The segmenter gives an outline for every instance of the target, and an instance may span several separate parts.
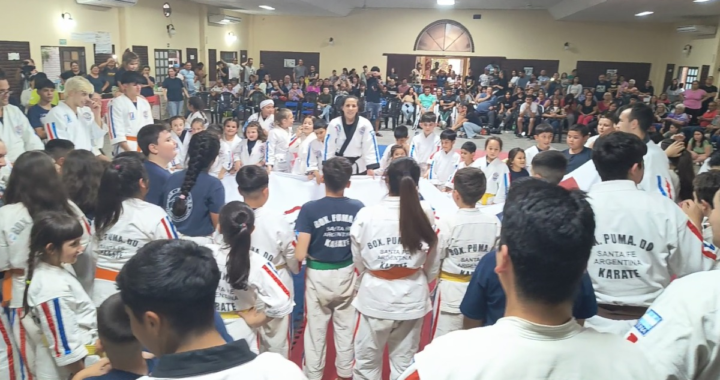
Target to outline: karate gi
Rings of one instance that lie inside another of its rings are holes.
[[[225,149],[231,153],[229,158],[228,167],[231,169],[235,162],[241,161],[240,149],[241,151],[241,144],[243,139],[239,136],[235,135],[231,141],[227,141],[224,137],[220,140],[222,145]]]
[[[251,250],[273,264],[283,285],[290,293],[290,298],[294,300],[294,287],[291,273],[298,273],[300,265],[294,256],[295,246],[295,240],[294,225],[283,215],[264,208],[257,208],[255,212],[255,228],[251,237]],[[275,318],[260,329],[260,352],[277,352],[287,358],[289,356],[290,324],[291,315],[283,318]],[[274,127],[273,131],[283,129]],[[261,309],[264,305],[259,305]]]
[[[137,135],[141,128],[147,125],[154,124],[151,107],[145,98],[138,96],[135,103],[123,94],[111,101],[108,109],[110,124],[109,126],[110,142],[114,147],[114,156],[123,151],[119,144],[123,142],[127,143],[129,151],[141,151],[137,143]]]
[[[357,115],[356,126],[353,131],[352,126],[348,126],[348,132],[345,129],[343,116],[333,119],[329,124],[327,130],[328,137],[325,142],[323,162],[331,158],[337,156],[341,156],[347,158],[351,163],[353,167],[353,174],[363,174],[370,170],[374,170],[379,169],[380,158],[375,133],[372,125],[368,119]]]
[[[305,175],[308,171],[311,152],[310,148],[312,141],[317,141],[317,137],[313,132],[307,136],[297,137],[297,135],[291,143],[290,148],[291,153],[296,154],[292,167],[292,174],[299,175]]]
[[[673,276],[681,277],[693,273],[711,269],[715,263],[715,254],[705,247],[700,231],[673,201],[654,192],[643,191],[637,188],[634,182],[627,180],[603,182],[593,185],[589,193],[589,201],[595,214],[596,226],[595,235],[596,243],[592,250],[587,269],[593,283],[599,308],[598,315],[586,321],[586,325],[599,331],[622,335],[626,333],[644,311],[669,284]],[[603,317],[603,309],[615,314],[614,319]],[[626,307],[635,307],[635,311],[629,311]]]
[[[496,217],[482,214],[480,209],[459,209],[456,214],[451,217],[444,217],[438,220],[438,254],[442,264],[437,290],[434,301],[433,321],[431,334],[435,338],[456,330],[462,330],[463,316],[460,311],[460,305],[466,292],[468,284],[480,259],[495,248],[500,232],[500,224]]]
[[[233,158],[233,154],[231,145],[222,143],[222,139],[221,141],[220,148],[216,159],[211,166],[209,170],[209,174],[214,177],[218,178],[220,173],[223,168],[228,171],[232,168]]]
[[[70,266],[57,267],[40,261],[34,272],[27,296],[30,315],[20,320],[27,334],[26,339],[35,349],[36,356],[34,372],[37,380],[66,380],[71,373],[64,366],[82,360],[89,355],[95,355],[94,345],[97,338],[96,309],[90,298],[74,275]],[[21,317],[22,309],[18,309],[18,318]]]
[[[414,158],[420,166],[422,173],[427,169],[427,163],[433,153],[440,151],[441,145],[440,137],[433,132],[426,136],[423,131],[421,131],[411,139],[409,157]]]
[[[290,173],[291,170],[292,156],[290,152],[291,134],[289,130],[279,127],[272,129],[269,133],[267,144],[266,157],[266,165],[273,166],[272,170],[285,173]]]
[[[675,192],[670,173],[668,157],[660,147],[652,141],[648,141],[647,144],[648,151],[644,157],[644,174],[642,182],[639,185],[640,188],[646,191],[656,192],[665,197],[672,199]]]
[[[93,250],[97,256],[97,265],[92,299],[98,308],[108,297],[118,292],[115,283],[115,279],[124,265],[145,245],[155,240],[166,239],[179,239],[178,232],[165,211],[160,207],[139,199],[132,198],[122,201],[122,212],[117,222],[105,231],[102,236],[96,236],[93,240]]]
[[[538,148],[536,144],[524,150],[525,155],[526,159],[526,167],[527,171],[531,174],[532,161],[534,157],[538,154],[543,151]],[[557,150],[552,147],[545,151],[555,150]]]
[[[249,327],[243,318],[239,317],[238,312],[252,309],[258,301],[264,305],[264,311],[267,316],[274,319],[286,319],[292,312],[294,303],[289,290],[279,278],[279,275],[272,263],[257,254],[250,252],[250,269],[248,273],[247,286],[246,290],[233,289],[227,281],[227,264],[229,252],[229,247],[212,244],[207,246],[212,250],[220,270],[221,276],[215,301],[216,309],[223,319],[229,334],[236,340],[245,339],[253,352],[259,353],[258,341],[255,330]]]
[[[432,153],[427,162],[429,167],[428,174],[428,178],[431,183],[440,189],[444,190],[445,185],[452,177],[460,161],[460,157],[458,153],[451,151],[447,153],[440,149],[439,151]]]
[[[14,163],[19,156],[26,151],[37,150],[44,150],[44,145],[31,126],[27,118],[20,109],[15,106],[7,104],[3,109],[2,119],[0,122],[0,138],[6,146],[8,152],[6,157],[9,163]]]
[[[484,172],[486,179],[486,192],[481,200],[481,205],[499,204],[504,203],[506,198],[510,183],[510,170],[506,163],[497,158],[488,164],[487,157],[481,157],[472,164],[472,166],[480,168]]]
[[[105,131],[96,123],[92,110],[88,107],[79,107],[75,110],[71,109],[65,102],[60,102],[57,107],[53,107],[43,120],[48,140],[61,139],[68,140],[74,143],[76,149],[82,149],[90,151],[97,155],[101,152],[95,147],[104,140]]]
[[[272,114],[265,119],[263,119],[260,113],[255,113],[250,116],[246,122],[245,126],[253,121],[258,121],[261,126],[266,133],[269,134],[270,130],[274,128],[274,114]]]
[[[168,164],[169,168],[168,169],[172,172],[176,171],[175,167],[179,165],[183,168],[185,167],[185,151],[183,142],[179,136],[173,132],[171,133],[173,140],[176,144],[175,150],[176,154],[175,158]]]
[[[410,254],[402,247],[399,234],[400,197],[387,197],[381,203],[360,209],[351,228],[351,240],[354,264],[361,277],[357,294],[353,305],[361,315],[355,338],[355,352],[356,360],[353,372],[354,379],[381,380],[384,347],[388,345],[391,373],[390,380],[396,380],[410,364],[419,347],[421,329],[424,316],[432,310],[428,284],[437,277],[439,270],[439,257],[435,249],[424,248]],[[435,219],[431,208],[426,202],[421,202],[423,210],[431,224]]]
[[[189,131],[191,128],[192,124],[195,119],[201,119],[203,122],[204,129],[207,129],[208,124],[207,119],[203,113],[199,111],[198,111],[191,113],[188,117],[185,123],[185,130]]]
[[[720,378],[720,362],[718,358],[717,343],[720,337],[720,271],[707,271],[693,274],[672,282],[652,304],[646,313],[626,335],[627,340],[638,346],[659,373],[658,379],[677,379],[714,380]]]
[[[248,145],[249,140],[243,139],[240,144],[240,160],[243,166],[250,165],[254,165],[264,161],[266,156],[267,145],[264,141],[256,140],[256,143],[251,151],[249,150]]]
[[[11,380],[22,380],[26,371],[25,366],[16,345],[13,335],[12,325],[9,320],[4,308],[0,307],[0,378]],[[8,272],[6,275],[11,276]]]
[[[323,157],[326,155],[327,143],[330,137],[330,136],[326,134],[324,141],[320,141],[316,138],[312,141],[309,142],[308,153],[308,158],[306,164],[306,172],[319,171],[317,172],[322,173],[322,168],[324,161]]]

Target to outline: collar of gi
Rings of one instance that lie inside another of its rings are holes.
[[[152,374],[153,378],[162,378],[175,379],[195,377],[208,374],[220,372],[228,369],[238,367],[251,361],[258,356],[248,349],[250,348],[245,340],[240,340],[223,345],[201,350],[166,355],[160,358]]]

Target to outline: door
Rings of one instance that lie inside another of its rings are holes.
[[[415,68],[417,56],[415,55],[393,54],[387,54],[387,66],[384,73],[383,78],[387,77],[391,71],[392,68],[394,68],[399,78],[400,83],[404,79],[408,79],[411,84],[411,71]]]
[[[194,68],[198,63],[199,58],[198,55],[198,49],[196,48],[187,48],[186,50],[187,56],[187,60],[191,62]]]
[[[30,59],[30,46],[29,42],[13,41],[0,41],[0,68],[4,71],[9,82],[11,91],[13,91],[13,96],[20,96],[22,89],[22,85],[18,79],[17,81],[15,73],[22,65],[24,59]],[[37,59],[35,62],[39,72],[41,62]],[[15,57],[11,60],[9,54],[15,55],[13,54],[15,53],[19,54],[16,60]]]
[[[209,49],[208,52],[208,61],[209,61],[207,66],[209,71],[209,74],[210,78],[216,78],[217,76],[217,50],[215,49]]]
[[[140,65],[142,66],[149,65],[151,64],[149,55],[149,51],[147,46],[143,46],[133,45],[132,48],[132,52],[133,52],[138,55],[140,61]]]
[[[112,52],[111,54],[103,53],[98,53],[96,50],[96,46],[94,43],[93,47],[94,51],[94,64],[100,65],[100,64],[104,63],[115,54],[115,46],[113,43],[112,48]]]
[[[667,64],[665,74],[663,86],[660,90],[662,90],[659,92],[664,92],[672,83],[672,79],[674,78],[675,66],[675,64]]]
[[[302,52],[263,51],[260,51],[260,62],[264,64],[264,68],[266,69],[273,79],[281,80],[286,75],[292,75],[293,71],[293,67],[290,67],[289,63],[294,62],[296,65],[301,58],[309,73],[310,66],[315,66],[316,72],[320,72],[319,61],[320,53]],[[288,60],[288,68],[284,63]]]
[[[703,65],[700,72],[700,76],[699,80],[701,85],[705,85],[704,84],[709,74],[710,66],[708,65]]]
[[[248,57],[248,54],[247,50],[240,50],[240,58],[239,63],[243,63],[247,61]]]
[[[79,64],[81,72],[87,72],[86,68],[85,55],[85,47],[60,47],[59,50],[60,56],[60,60],[61,72],[63,72],[71,70],[71,63],[76,62]]]
[[[220,60],[226,63],[232,63],[233,60],[238,58],[238,52],[230,51],[221,51],[220,54]]]

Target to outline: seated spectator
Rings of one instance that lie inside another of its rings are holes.
[[[552,126],[555,134],[558,134],[562,128],[562,124],[566,117],[564,109],[560,105],[560,101],[557,99],[553,99],[551,105],[545,109],[543,116],[546,120],[544,121]]]
[[[538,104],[533,102],[533,99],[531,95],[527,95],[525,101],[520,107],[519,116],[517,122],[516,137],[521,137],[525,135],[523,128],[526,123],[528,125],[527,138],[533,139],[532,134],[534,126],[540,117]]]
[[[397,86],[397,90],[398,94],[403,94],[403,95],[408,92],[409,88],[411,88],[411,87],[408,83],[408,79],[403,79],[401,84]]]
[[[440,123],[442,128],[451,123],[450,118],[456,103],[455,99],[456,97],[453,93],[451,89],[447,89],[444,94],[440,99],[440,107],[439,111],[440,115]]]
[[[682,130],[686,137],[688,141],[692,138],[692,130],[685,131],[684,128],[688,126],[690,120],[690,116],[685,113],[685,106],[681,104],[677,104],[673,112],[667,115],[667,116],[661,120],[666,128],[671,124],[678,126],[678,128]]]
[[[657,106],[654,113],[655,117],[655,122],[658,124],[657,127],[662,128],[664,123],[664,119],[667,118],[668,113],[667,111],[667,107],[663,104],[661,103],[657,105]]]
[[[572,80],[572,85],[571,83],[568,87],[567,93],[568,95],[572,94],[574,98],[578,98],[582,93],[583,91],[583,87],[580,83],[580,78],[575,76]]]
[[[690,153],[693,161],[696,165],[700,166],[709,157],[712,152],[712,147],[710,143],[707,139],[704,134],[701,130],[695,130],[693,133],[693,137],[687,146],[687,149]]]
[[[457,104],[462,103],[466,103],[471,104],[475,102],[473,102],[473,98],[469,93],[468,95],[464,89],[459,89],[458,94],[456,97],[456,102]]]
[[[666,93],[661,93],[658,99],[658,103],[662,103],[666,105],[668,105],[670,104],[670,100],[668,98],[668,94]]]
[[[455,131],[461,129],[469,139],[477,138],[482,131],[482,122],[479,116],[472,106],[464,103],[461,103],[457,108],[458,114],[455,122],[451,129]]]
[[[708,103],[708,109],[703,115],[698,118],[699,122],[701,128],[705,128],[707,130],[711,132],[717,128],[711,124],[714,118],[718,116],[718,106],[716,101],[712,101]]]
[[[585,146],[589,133],[587,126],[580,124],[574,124],[569,130],[566,139],[568,149],[564,150],[563,153],[568,160],[568,164],[566,170],[566,174],[570,173],[592,159],[592,149]]]
[[[609,108],[610,104],[614,103],[614,101],[612,97],[612,93],[607,92],[602,95],[602,99],[597,103],[598,109],[599,112],[603,112],[607,110]]]
[[[525,87],[526,90],[529,89],[537,90],[540,86],[539,82],[537,80],[536,76],[533,74],[532,73],[528,82]]]
[[[298,83],[293,83],[291,89],[288,94],[289,100],[297,102],[302,100],[304,97],[303,92],[299,87]]]
[[[320,87],[318,81],[313,81],[311,84],[306,87],[306,92],[307,94],[312,93],[319,94],[321,90],[320,91]]]
[[[218,97],[220,93],[224,92],[228,91],[227,90],[226,86],[225,86],[222,78],[218,78],[215,83],[213,87],[210,90],[211,95],[215,98],[217,98]]]
[[[498,100],[497,107],[497,114],[500,118],[502,124],[505,130],[512,130],[512,125],[517,117],[516,113],[518,108],[517,103],[513,101],[510,91],[507,91],[502,98]]]
[[[591,91],[587,91],[585,97],[585,99],[580,103],[579,114],[577,122],[579,124],[588,125],[595,117],[598,112],[597,104],[593,96]]]
[[[271,83],[270,97],[275,100],[280,100],[282,101],[287,100],[286,94],[276,80],[273,80]]]
[[[536,102],[544,109],[551,105],[551,101],[548,99],[546,97],[545,93],[541,90],[538,95]]]
[[[330,120],[330,115],[332,108],[333,102],[333,98],[330,92],[330,87],[324,87],[322,91],[324,91],[318,97],[317,102],[318,110],[321,110],[320,118],[324,118],[328,123]]]
[[[401,111],[405,117],[405,121],[409,123],[414,120],[415,112],[415,106],[418,102],[418,98],[413,87],[411,86],[407,86],[407,90],[403,93],[397,96],[401,98],[402,104]]]
[[[478,102],[475,108],[477,114],[488,119],[488,127],[491,129],[495,129],[496,113],[496,106],[498,99],[493,93],[493,87],[487,87],[484,94],[479,94],[477,98]]]
[[[671,139],[676,135],[677,135],[681,133],[680,129],[677,125],[671,124],[665,129],[663,129],[663,138],[666,139]]]

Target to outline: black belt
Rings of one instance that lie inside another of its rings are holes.
[[[613,305],[607,304],[598,304],[598,310],[597,315],[604,318],[614,320],[635,320],[640,318],[644,315],[648,308],[639,306]]]

